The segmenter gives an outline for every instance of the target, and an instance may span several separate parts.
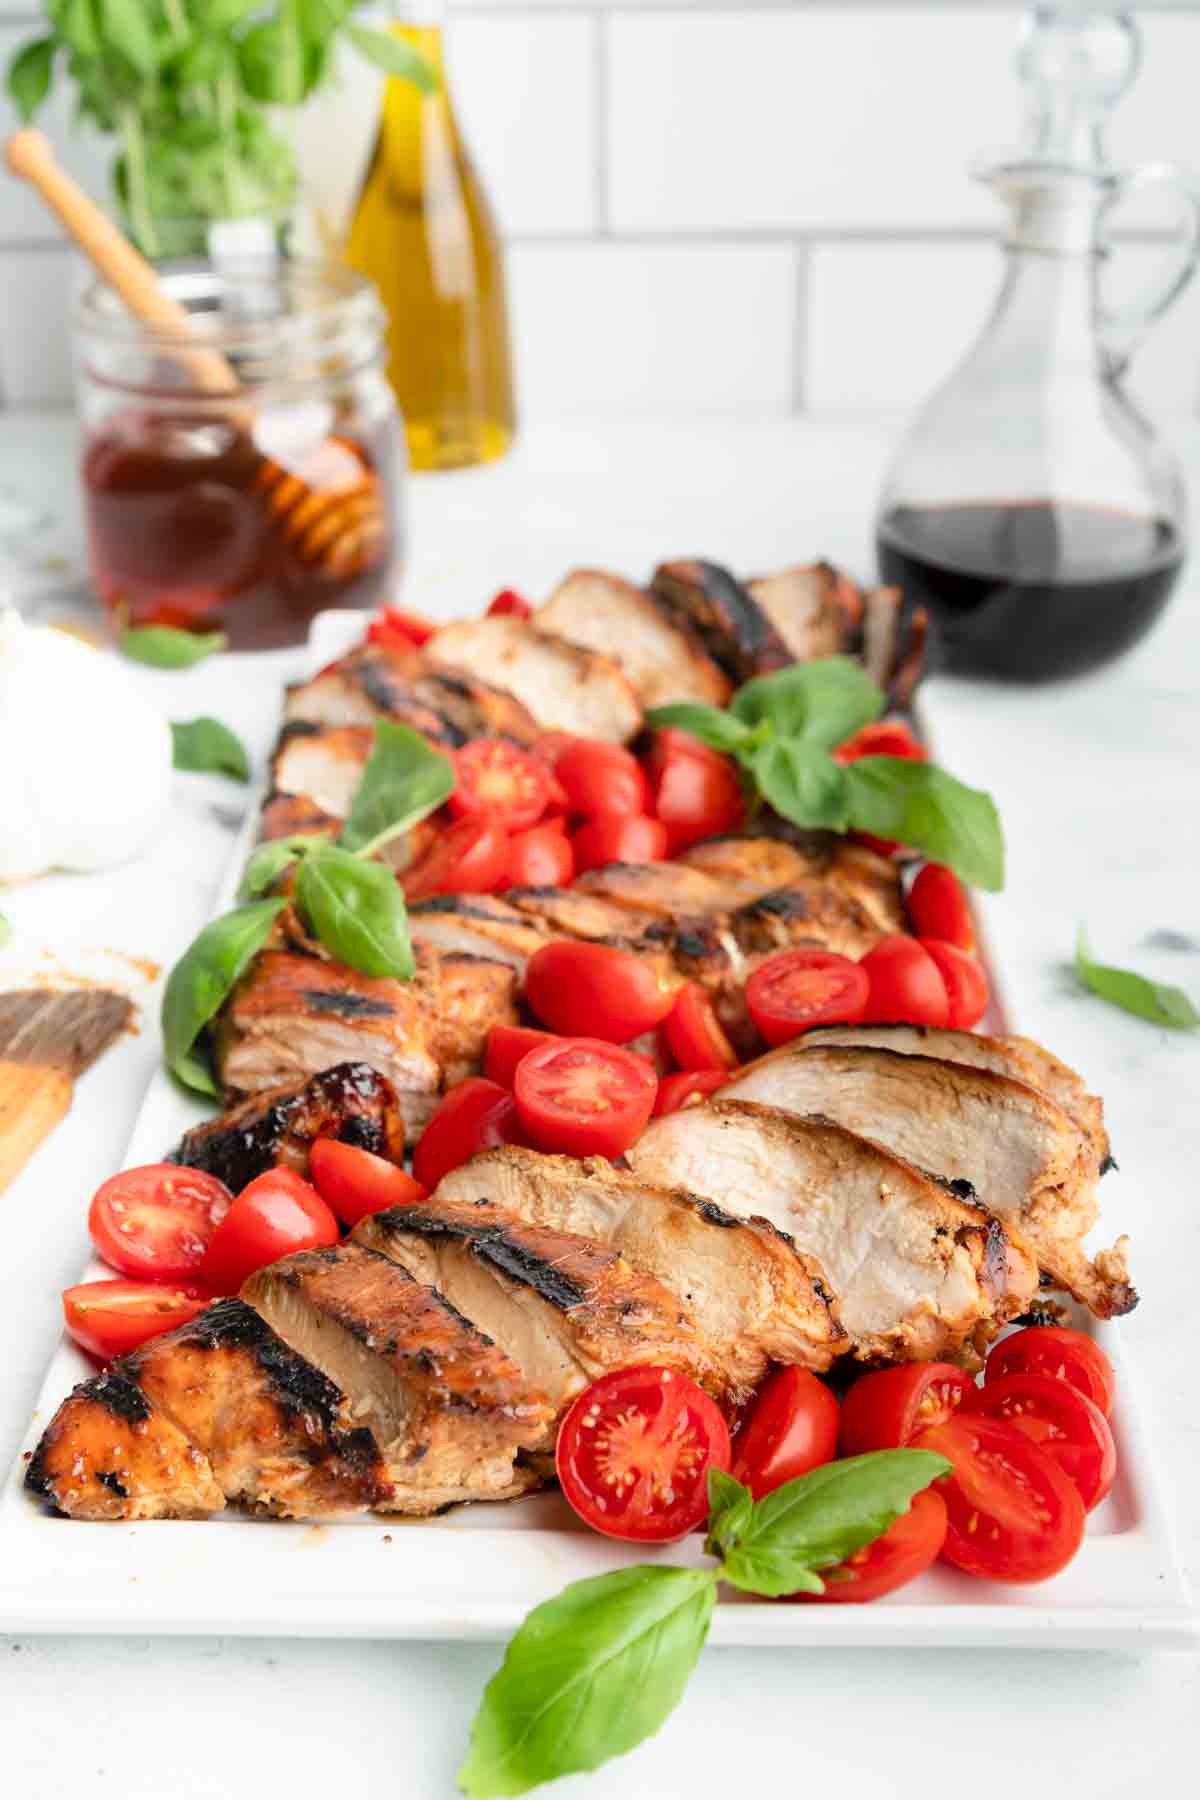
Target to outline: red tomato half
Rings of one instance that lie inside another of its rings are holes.
[[[976,1391],[970,1377],[958,1367],[944,1363],[908,1363],[873,1371],[857,1378],[844,1397],[841,1410],[840,1447],[842,1456],[854,1456],[878,1450],[906,1447],[922,1431],[951,1417]]]
[[[312,1179],[318,1191],[344,1225],[350,1228],[366,1216],[394,1207],[408,1205],[425,1198],[426,1190],[403,1169],[393,1163],[358,1146],[329,1138],[320,1138],[312,1146],[309,1160]]]
[[[406,895],[411,900],[423,899],[442,893],[492,892],[501,885],[508,858],[508,837],[502,826],[489,816],[462,819],[438,835],[427,853],[400,878]]]
[[[861,1020],[868,1023],[908,1023],[944,1027],[949,1024],[949,1005],[946,987],[937,963],[915,939],[905,934],[895,934],[882,939],[857,965],[868,977],[869,991]]]
[[[564,887],[570,885],[575,875],[575,852],[560,823],[548,820],[530,829],[517,833],[509,839],[507,854],[507,862],[501,885],[505,887]]]
[[[69,1287],[62,1295],[66,1330],[73,1340],[91,1355],[104,1362],[128,1354],[153,1337],[189,1322],[211,1302],[196,1288],[129,1280],[102,1280]]]
[[[658,1085],[654,1068],[648,1059],[604,1040],[562,1037],[529,1052],[518,1064],[514,1078],[514,1097],[521,1125],[529,1141],[538,1149],[580,1156],[618,1157],[638,1138],[651,1116]]]
[[[746,1003],[757,1030],[770,1046],[780,1045],[820,1023],[853,1023],[861,1019],[868,998],[869,982],[864,966],[829,950],[797,948],[768,957],[751,972],[746,983]]]
[[[838,1450],[839,1403],[829,1388],[809,1371],[793,1366],[775,1370],[759,1389],[736,1440],[732,1473],[758,1499],[777,1487],[834,1458]]]
[[[596,815],[571,837],[577,872],[614,863],[645,863],[663,860],[667,857],[667,830],[659,821],[642,815]]]
[[[1110,1360],[1101,1348],[1085,1334],[1068,1327],[1038,1326],[1023,1329],[1006,1338],[992,1349],[985,1367],[985,1386],[1006,1375],[1018,1373],[1040,1374],[1063,1380],[1079,1390],[1097,1406],[1106,1419],[1110,1417],[1115,1397],[1115,1374]]]
[[[246,1279],[258,1269],[293,1253],[336,1244],[341,1236],[337,1219],[316,1188],[293,1170],[279,1166],[257,1177],[237,1195],[214,1233],[198,1273],[199,1279],[217,1294],[236,1294]]]
[[[673,1008],[678,984],[665,984],[648,964],[632,953],[602,944],[555,940],[539,949],[528,962],[525,980],[526,1001],[539,1020],[553,1031],[567,1036],[600,1038],[622,1044],[659,1024]]]
[[[449,797],[448,807],[455,818],[488,817],[510,831],[521,831],[537,823],[551,795],[550,775],[544,763],[503,738],[476,738],[454,754],[456,785]]]
[[[1091,1511],[1109,1493],[1116,1475],[1116,1452],[1112,1433],[1103,1414],[1095,1404],[1068,1382],[1043,1375],[1021,1373],[1000,1377],[973,1393],[966,1409],[1009,1421],[1049,1453],[1078,1488],[1085,1510]]]
[[[1072,1559],[1082,1540],[1086,1517],[1078,1490],[1051,1455],[1010,1423],[963,1410],[921,1433],[915,1447],[936,1451],[951,1460],[954,1472],[937,1483],[950,1515],[942,1557],[967,1572],[991,1579],[1015,1582],[1037,1582],[1058,1573]]]
[[[832,752],[834,760],[844,765],[867,757],[888,756],[909,760],[928,761],[928,752],[915,736],[908,726],[898,721],[874,723],[861,728]]]
[[[789,1598],[820,1603],[859,1603],[876,1599],[909,1583],[933,1564],[942,1550],[946,1538],[948,1515],[945,1501],[934,1488],[916,1493],[908,1510],[898,1516],[881,1536],[852,1555],[847,1561],[819,1572],[826,1589],[822,1595],[799,1593]]]
[[[974,927],[965,889],[956,874],[946,866],[928,862],[918,873],[908,893],[906,905],[914,934],[922,938],[929,937],[945,941],[964,951],[971,952],[975,947]]]
[[[492,1026],[487,1039],[484,1062],[484,1074],[490,1081],[511,1090],[517,1065],[528,1052],[547,1044],[559,1041],[555,1034],[525,1027],[502,1025]]]
[[[174,1280],[194,1273],[202,1260],[215,1231],[233,1199],[227,1186],[211,1174],[170,1163],[157,1163],[121,1172],[102,1183],[91,1202],[87,1226],[98,1255],[121,1274],[145,1279]]]
[[[509,615],[524,619],[531,618],[534,608],[517,590],[505,589],[497,593],[490,602],[487,611],[488,615],[495,616]]]
[[[414,1150],[412,1162],[414,1178],[431,1192],[445,1175],[481,1150],[522,1141],[513,1095],[495,1081],[472,1076],[448,1089],[426,1126]]]
[[[651,807],[668,832],[668,853],[674,856],[704,838],[738,830],[745,818],[745,798],[736,769],[730,760],[686,732],[674,727],[657,731],[646,764],[653,798]]]
[[[728,1071],[737,1065],[737,1056],[718,1020],[711,1002],[699,983],[688,981],[680,991],[673,1008],[662,1026],[668,1049],[677,1067],[683,1071],[705,1070]]]
[[[368,626],[367,641],[390,649],[407,650],[424,645],[437,632],[438,626],[419,615],[394,607],[385,607]]]
[[[986,1011],[989,999],[989,986],[983,967],[974,956],[954,946],[931,937],[922,937],[918,941],[937,966],[946,989],[948,1009],[948,1023],[952,1029],[970,1029],[978,1023]]]
[[[564,790],[570,810],[591,817],[602,815],[635,816],[648,814],[650,810],[648,784],[637,759],[622,746],[598,740],[575,738],[562,745],[553,761],[554,775]]]
[[[566,1499],[584,1522],[605,1535],[632,1541],[668,1542],[685,1536],[703,1523],[708,1513],[707,1476],[710,1466],[728,1471],[730,1458],[729,1430],[716,1403],[689,1378],[671,1369],[648,1365],[613,1371],[590,1385],[575,1399],[562,1424],[556,1450],[557,1473]]]
[[[707,1069],[685,1071],[667,1075],[661,1078],[652,1116],[662,1116],[680,1109],[695,1099],[704,1099],[728,1082],[730,1078],[729,1071]]]

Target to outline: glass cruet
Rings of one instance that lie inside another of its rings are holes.
[[[1030,10],[1021,29],[1017,67],[1030,95],[1026,148],[975,170],[1009,210],[1003,283],[981,337],[915,419],[886,476],[876,523],[881,578],[904,589],[906,607],[927,607],[938,666],[966,675],[1030,682],[1076,674],[1114,659],[1148,631],[1167,602],[1186,553],[1186,500],[1177,461],[1122,386],[1131,355],[1190,279],[1200,252],[1200,201],[1188,178],[1165,163],[1122,172],[1109,165],[1103,141],[1108,112],[1137,76],[1141,37],[1127,9],[1040,5]],[[1109,215],[1132,192],[1152,188],[1169,191],[1179,215],[1179,229],[1152,288],[1133,303],[1114,308],[1103,294]]]

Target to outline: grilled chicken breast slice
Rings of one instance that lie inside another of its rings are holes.
[[[417,692],[414,683],[428,671],[420,651],[403,652],[364,642],[308,680],[288,687],[284,699],[284,727],[297,722],[329,727],[372,726],[380,716],[401,721],[432,738],[454,745],[464,743],[467,737]]]
[[[327,814],[344,820],[372,747],[373,728],[364,725],[332,727],[314,726],[302,721],[283,728],[271,760],[270,769],[273,791],[302,797]]]
[[[242,1294],[281,1339],[348,1396],[354,1420],[377,1444],[393,1491],[386,1509],[427,1515],[457,1501],[508,1498],[534,1484],[530,1472],[514,1467],[517,1452],[543,1444],[551,1414],[545,1394],[531,1386],[510,1358],[440,1296],[409,1277],[403,1268],[361,1244],[347,1243],[325,1250],[298,1253],[259,1271],[246,1283]]]
[[[895,864],[873,852],[826,833],[810,833],[802,845],[776,837],[739,835],[711,838],[683,853],[678,862],[706,874],[722,884],[729,909],[751,904],[772,893],[811,889],[813,882],[824,883],[854,902],[882,935],[907,929],[900,883]]]
[[[764,608],[744,585],[722,566],[699,560],[685,560],[660,564],[652,577],[651,588],[674,617],[693,630],[735,688],[756,675],[783,668],[793,660],[787,645]]]
[[[436,1201],[514,1214],[529,1224],[589,1237],[617,1252],[635,1268],[655,1277],[684,1304],[703,1340],[723,1366],[732,1389],[753,1389],[772,1361],[824,1371],[847,1342],[833,1310],[821,1269],[766,1219],[736,1219],[712,1202],[684,1192],[651,1186],[600,1158],[581,1160],[514,1147],[481,1152],[441,1181]]]
[[[724,707],[733,691],[727,677],[707,653],[689,624],[673,616],[660,598],[618,577],[595,569],[576,569],[569,573],[534,615],[533,624],[573,643],[617,659],[646,709],[670,703],[689,700]]]
[[[303,796],[271,791],[265,800],[258,824],[258,841],[262,843],[283,837],[300,834],[336,836],[342,823],[341,817],[328,813]]]
[[[719,1393],[725,1384],[721,1368],[696,1336],[692,1321],[676,1297],[652,1277],[635,1271],[619,1254],[585,1237],[530,1224],[504,1209],[441,1198],[436,1192],[426,1202],[373,1215],[356,1227],[353,1238],[401,1264],[416,1280],[432,1286],[512,1357],[528,1381],[548,1395],[556,1419],[585,1385],[608,1369],[649,1362],[676,1367]],[[553,1429],[547,1427],[542,1448],[553,1445]]]
[[[530,957],[554,934],[511,904],[509,900],[490,895],[439,895],[409,904],[408,917],[413,942],[426,944],[443,953],[476,955],[505,961],[522,974]]]
[[[1011,1247],[996,1220],[886,1150],[825,1120],[801,1119],[776,1109],[735,1101],[716,1101],[655,1119],[628,1155],[635,1173],[642,1180],[709,1194],[735,1214],[762,1213],[822,1268],[856,1357],[919,1360],[958,1357],[972,1362],[1005,1320],[1024,1309],[1038,1286],[1034,1260]]]
[[[532,744],[543,730],[529,709],[513,694],[480,678],[465,669],[451,669],[431,669],[413,680],[413,690],[418,699],[432,708],[444,722],[447,732],[464,742],[480,736],[499,736],[523,745]]]
[[[452,625],[438,632],[425,647],[426,658],[439,668],[464,668],[516,696],[544,729],[558,729],[624,744],[641,728],[642,715],[637,696],[619,664],[612,657],[585,650],[513,616],[492,616]]]
[[[319,1137],[331,1137],[357,1146],[398,1164],[404,1159],[405,1123],[394,1091],[385,1077],[363,1062],[345,1062],[324,1070],[299,1087],[291,1086],[260,1093],[187,1132],[167,1160],[203,1170],[219,1177],[235,1193],[268,1168],[283,1165],[307,1174],[311,1147]]]
[[[788,648],[792,660],[802,662],[846,651],[856,634],[855,618],[859,596],[851,583],[828,563],[819,562],[809,565],[798,565],[749,581],[745,587]]]
[[[1131,1310],[1137,1300],[1125,1263],[1125,1241],[1089,1260],[1082,1243],[1098,1217],[1096,1145],[1063,1109],[1035,1088],[996,1071],[881,1048],[829,1046],[807,1049],[803,1037],[739,1071],[717,1097],[755,1101],[805,1115],[825,1115],[943,1178],[971,1182],[981,1204],[1031,1247],[1046,1275],[1102,1318]]]

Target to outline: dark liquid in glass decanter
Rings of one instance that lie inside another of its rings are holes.
[[[1026,682],[1049,681],[1079,674],[1108,662],[1144,636],[1163,609],[1185,558],[1184,540],[1170,521],[1079,503],[998,500],[923,507],[896,505],[878,521],[877,548],[882,581],[902,587],[907,605],[926,605],[934,623],[938,665],[957,673]]]

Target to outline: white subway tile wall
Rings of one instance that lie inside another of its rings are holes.
[[[526,417],[600,413],[758,417],[913,406],[953,364],[979,327],[999,277],[996,204],[967,176],[974,155],[1016,141],[1023,106],[1012,63],[1020,7],[981,0],[826,0],[450,0],[449,57],[461,120],[491,193],[508,245],[522,410]],[[71,393],[66,331],[72,265],[32,197],[0,173],[0,405],[61,404]],[[1193,96],[1200,55],[1200,0],[1167,0],[1137,9],[1145,38],[1145,65],[1113,128],[1113,148],[1126,161],[1170,157],[1200,169],[1200,120]],[[359,68],[305,126],[314,190],[336,210],[364,153],[378,84]],[[1149,406],[1175,411],[1200,405],[1200,281],[1138,356],[1134,386]],[[106,190],[109,148],[93,134],[72,133],[68,96],[58,96],[43,120],[67,166],[96,194]],[[1166,214],[1143,209],[1127,217],[1145,240],[1122,247],[1114,281],[1150,279]],[[0,0],[0,58],[37,29],[37,0]],[[13,123],[8,101],[0,98],[0,132]]]

